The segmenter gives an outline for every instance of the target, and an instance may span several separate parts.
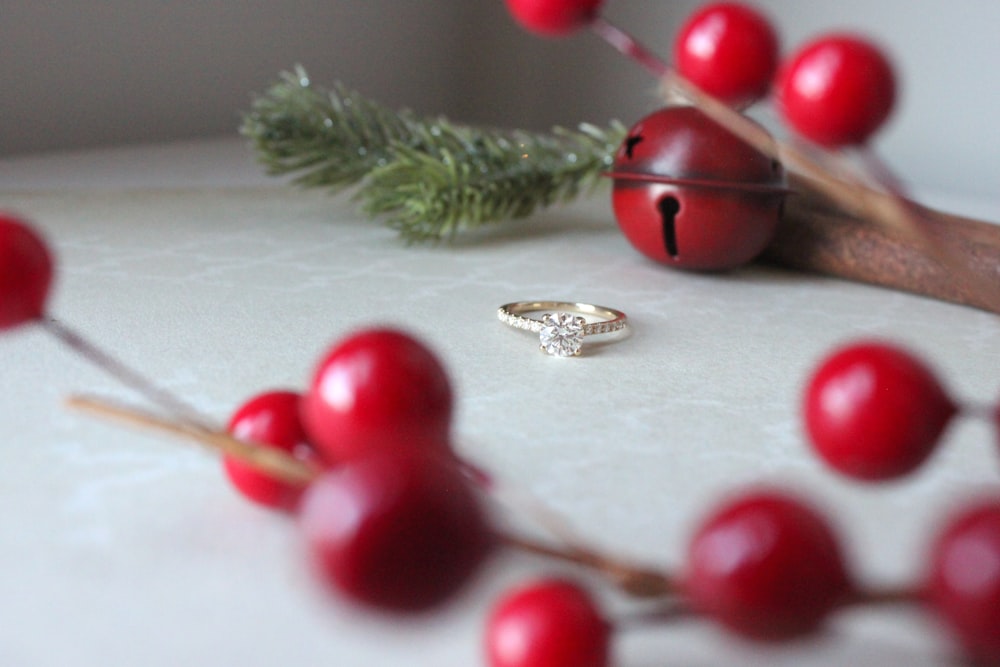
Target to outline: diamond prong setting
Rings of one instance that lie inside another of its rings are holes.
[[[580,356],[587,322],[583,317],[564,312],[553,312],[544,314],[541,320],[542,325],[539,331],[540,350],[551,356],[562,357]]]

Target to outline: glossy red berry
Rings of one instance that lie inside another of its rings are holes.
[[[299,417],[300,394],[290,391],[271,391],[256,395],[241,406],[232,416],[227,427],[228,432],[240,439],[276,449],[292,455],[301,460],[320,466],[320,460],[312,446],[308,444]],[[275,478],[253,466],[231,456],[223,456],[224,469],[230,481],[241,494],[260,505],[293,512],[297,506],[305,487],[300,484],[291,484]]]
[[[703,522],[691,542],[688,553],[688,570],[683,580],[683,590],[694,608],[713,618],[732,631],[749,638],[763,640],[787,639],[813,632],[851,590],[839,546],[826,520],[802,502],[781,493],[762,491],[747,494],[722,505]]]
[[[507,8],[516,21],[528,30],[542,36],[555,37],[567,35],[585,27],[597,17],[604,0],[506,0]]]
[[[930,369],[912,354],[894,345],[876,341],[860,341],[837,349],[821,362],[809,381],[805,390],[803,409],[806,431],[814,449],[826,463],[841,473],[862,480],[872,481],[893,479],[910,473],[924,462],[932,452],[944,430],[956,413],[956,407]]]
[[[779,47],[777,36],[768,19],[750,6],[734,2],[720,2],[706,5],[692,15],[682,27],[674,44],[674,62],[679,74],[702,90],[732,106],[744,107],[767,95],[777,68]]]
[[[53,261],[47,245],[40,235],[22,220],[0,212],[0,330],[9,329],[41,319],[44,314],[53,274]]]
[[[646,256],[672,267],[693,270],[726,270],[742,265],[757,256],[770,242],[779,224],[785,192],[782,165],[730,133],[694,107],[667,107],[649,115],[633,126],[614,157],[612,202],[617,224],[631,244]]]
[[[896,82],[891,64],[880,49],[867,40],[848,34],[832,34],[817,39],[807,44],[789,59],[779,74],[777,86],[778,105],[786,120],[797,133],[815,143],[828,148],[865,144],[890,116],[896,97]]]
[[[546,579],[515,589],[500,600],[493,610],[488,620],[485,641],[490,667],[606,667],[609,663],[611,633],[609,624],[605,621],[589,593],[577,584],[563,579]]]
[[[363,606],[390,612],[415,612],[430,609],[444,603],[467,583],[493,548],[496,541],[487,516],[469,482],[450,457],[419,451],[382,450],[350,461],[327,472],[309,486],[300,509],[301,524],[310,553],[323,580],[336,591]]]
[[[975,664],[1000,665],[1000,501],[994,499],[980,502],[960,513],[950,521],[933,545],[927,587],[927,600],[957,638],[969,659]]]
[[[390,329],[369,329],[350,336],[336,344],[319,363],[310,386],[302,401],[303,422],[310,439],[327,460],[334,463],[386,446],[448,448],[453,399],[450,381],[439,359],[422,343],[408,334]]]

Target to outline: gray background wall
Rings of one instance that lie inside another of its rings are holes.
[[[650,78],[589,34],[549,42],[526,35],[510,21],[500,0],[183,0],[68,0],[60,2],[0,0],[0,155],[233,134],[253,92],[263,91],[280,71],[302,62],[317,82],[341,81],[389,104],[481,123],[538,128],[617,118],[629,123],[657,106]],[[774,18],[787,51],[811,34],[835,28],[855,28],[878,38],[894,57],[904,86],[900,108],[876,146],[903,176],[916,184],[996,196],[1000,182],[1000,135],[993,120],[999,115],[1000,3],[995,0],[759,0],[756,4]],[[677,25],[699,3],[691,0],[607,0],[606,16],[666,55]]]

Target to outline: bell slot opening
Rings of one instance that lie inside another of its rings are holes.
[[[676,232],[676,217],[680,211],[681,207],[680,203],[674,196],[665,196],[659,200],[657,206],[661,216],[662,226],[662,231],[665,247],[670,256],[675,258],[679,255]]]

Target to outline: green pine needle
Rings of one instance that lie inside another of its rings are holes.
[[[339,85],[328,91],[312,86],[304,69],[296,68],[255,101],[240,130],[251,140],[262,164],[273,175],[298,174],[293,182],[306,187],[323,187],[339,190],[357,183],[364,212],[385,219],[407,242],[449,239],[462,230],[530,215],[540,208],[569,201],[593,188],[612,164],[613,155],[627,131],[620,123],[612,122],[606,129],[584,124],[574,131],[556,127],[551,133],[491,130],[456,124],[444,118],[421,118],[408,111],[395,112]]]

